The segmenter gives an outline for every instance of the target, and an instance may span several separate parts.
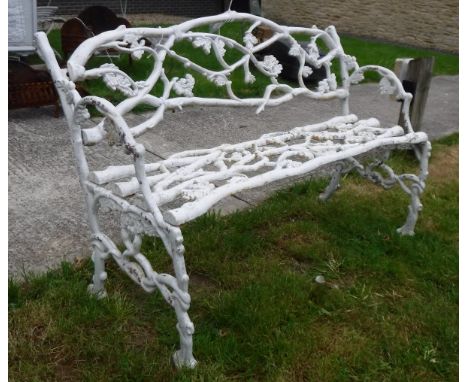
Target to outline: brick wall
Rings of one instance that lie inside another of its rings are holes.
[[[140,14],[147,13],[158,13],[181,16],[197,17],[220,13],[223,11],[224,4],[224,0],[199,0],[195,1],[191,0],[127,0],[127,13],[130,14],[136,13]],[[79,1],[73,0],[52,0],[51,5],[60,7],[58,13],[62,15],[76,15],[89,6],[94,5],[101,5],[109,8],[118,14],[121,13],[120,0],[83,0]],[[39,6],[47,5],[50,0],[36,0]]]
[[[458,52],[458,0],[392,0],[375,0],[371,1],[359,0],[297,0],[262,0],[262,6],[265,17],[286,24],[310,26],[314,24],[322,28],[331,25],[335,25],[338,32],[353,35],[378,39],[445,51]]]

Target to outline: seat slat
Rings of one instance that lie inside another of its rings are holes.
[[[399,145],[407,143],[415,144],[427,141],[427,134],[419,132],[396,137],[390,137],[361,144],[349,149],[336,153],[336,155],[323,156],[304,163],[298,167],[291,167],[265,173],[249,178],[242,182],[231,184],[227,184],[206,193],[203,197],[193,201],[185,203],[181,206],[164,212],[163,215],[167,222],[174,225],[180,225],[192,220],[204,214],[214,205],[226,197],[241,191],[259,187],[286,178],[304,175],[322,166],[348,158],[360,155],[376,149],[380,147]]]

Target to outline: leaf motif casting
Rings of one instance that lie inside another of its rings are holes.
[[[302,73],[302,76],[305,78],[309,77],[313,72],[312,68],[308,66],[304,66]]]
[[[396,89],[397,88],[393,85],[392,84],[388,78],[384,77],[383,76],[379,83],[379,89],[381,93],[382,94],[386,94],[390,95],[395,93]]]
[[[288,54],[292,56],[296,57],[300,56],[301,52],[301,48],[299,44],[296,42],[294,42],[289,51]]]
[[[205,37],[196,37],[193,41],[193,46],[196,48],[202,48],[205,53],[205,54],[209,54],[211,50],[212,39]]]
[[[244,79],[245,83],[251,84],[255,82],[256,79],[254,75],[249,72],[247,74],[246,72]]]
[[[68,81],[62,80],[61,81],[57,81],[55,84],[57,88],[61,89],[65,94],[66,100],[68,104],[73,104],[73,100],[74,96],[73,94],[73,90],[75,90],[75,85],[72,81]]]
[[[268,55],[266,56],[265,56],[263,61],[260,62],[263,68],[266,72],[272,76],[277,77],[281,72],[283,68],[281,64],[278,61],[273,55]]]
[[[226,52],[225,45],[224,41],[223,41],[220,39],[216,39],[214,42],[215,45],[218,51],[222,58],[224,56]]]
[[[226,76],[224,75],[217,75],[213,78],[213,82],[218,86],[223,86],[227,84],[229,82]]]
[[[75,122],[79,125],[81,124],[90,118],[90,114],[84,104],[81,104],[77,106],[75,110]]]
[[[333,72],[328,79],[328,82],[330,90],[335,90],[337,89],[337,85],[336,76]]]
[[[194,77],[190,74],[186,74],[185,78],[181,78],[176,81],[173,87],[173,88],[176,93],[177,94],[181,96],[192,97],[193,95],[193,89],[195,82],[195,81]]]
[[[121,218],[121,223],[122,227],[124,227],[129,231],[134,234],[141,234],[143,233],[153,235],[157,233],[154,227],[150,222],[143,218],[133,213],[128,212],[126,213],[122,213]]]
[[[310,59],[314,61],[318,60],[320,56],[319,50],[316,44],[315,39],[312,39],[310,43],[308,45],[308,54]]]
[[[364,80],[364,76],[361,71],[356,71],[352,73],[352,74],[349,78],[350,83],[352,84],[356,84]]]
[[[344,60],[347,70],[350,70],[357,69],[357,64],[356,57],[348,55],[344,55]]]
[[[145,46],[145,43],[141,36],[137,35],[133,33],[129,33],[124,35],[124,41],[130,44],[130,49],[133,49]],[[141,49],[137,49],[131,53],[132,58],[139,60],[142,56],[145,50]]]
[[[195,182],[188,186],[187,187],[187,188],[182,191],[182,197],[187,200],[195,200],[201,198],[206,195],[210,193],[209,192],[215,188],[216,187],[212,184],[208,182],[204,181],[205,182]]]
[[[318,86],[317,90],[322,94],[326,93],[330,91],[330,88],[329,83],[327,79],[323,79],[318,84]]]
[[[245,34],[243,38],[243,42],[244,42],[246,47],[248,50],[252,50],[255,44],[256,45],[258,43],[258,39],[251,33],[249,32]]]
[[[130,97],[136,95],[136,93],[132,86],[131,80],[119,72],[119,68],[115,65],[110,63],[107,63],[100,66],[100,68],[106,69],[115,70],[115,71],[106,72],[102,77],[104,82],[109,88],[113,90],[117,90],[121,92],[125,95]]]

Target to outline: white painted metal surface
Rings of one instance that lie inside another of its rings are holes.
[[[281,26],[258,16],[229,11],[220,15],[191,20],[169,28],[119,28],[88,39],[73,54],[68,62],[67,71],[59,68],[45,34],[37,33],[38,49],[54,79],[70,129],[81,183],[85,193],[91,231],[95,272],[89,291],[105,297],[104,281],[107,277],[104,266],[105,259],[111,256],[127,274],[146,291],[159,290],[170,305],[175,309],[181,346],[173,358],[177,366],[195,367],[196,362],[192,353],[192,338],[194,327],[187,313],[190,305],[188,286],[189,279],[185,268],[183,238],[179,226],[203,214],[218,201],[231,194],[286,178],[331,168],[331,182],[320,198],[326,200],[337,189],[341,175],[353,170],[386,189],[398,183],[411,199],[407,220],[398,232],[412,235],[421,205],[419,197],[424,189],[427,175],[430,144],[425,133],[414,133],[408,115],[411,95],[405,92],[398,78],[388,69],[376,66],[359,67],[355,58],[344,53],[334,26],[326,29]],[[294,128],[288,131],[268,134],[251,141],[183,152],[156,163],[145,163],[145,147],[135,139],[159,123],[167,110],[190,105],[256,106],[258,113],[297,97],[304,96],[314,100],[340,99],[342,106],[342,115],[321,123]],[[393,95],[403,103],[403,110],[406,116],[404,126],[382,127],[377,119],[360,120],[350,112],[348,102],[350,85],[361,81],[369,70],[381,75],[381,93]],[[146,80],[136,81],[113,64],[103,64],[98,68],[88,69],[84,66],[96,51],[110,49],[130,54],[137,60],[146,54],[154,58],[154,66]],[[120,143],[133,158],[133,164],[108,166],[102,169],[90,170],[85,156],[85,145],[101,144],[107,140]],[[299,60],[297,86],[281,82],[278,77],[283,67],[274,56],[268,55],[259,61],[254,54],[280,39],[290,44],[289,54]],[[173,262],[174,276],[156,272],[140,251],[142,233],[160,236]],[[413,148],[421,164],[420,175],[398,174],[382,162],[394,148]],[[75,81],[100,78],[108,87],[125,95],[126,99],[116,105],[98,96],[81,97],[75,89]],[[270,83],[260,98],[239,98],[233,89],[231,74],[235,69],[242,70],[244,83],[254,82],[257,72],[269,77]],[[98,227],[99,208],[117,210],[121,215],[122,237],[125,247],[123,253]],[[219,70],[208,69],[183,56],[174,49],[174,44],[183,40],[190,41],[194,47],[214,56],[220,66]],[[226,90],[227,98],[203,98],[194,94],[195,72]],[[156,110],[145,122],[129,127],[124,116],[140,104],[150,105]],[[222,36],[222,24],[240,20],[247,26],[241,42]],[[167,56],[183,63],[189,72],[182,78],[169,78],[163,68]],[[327,75],[315,88],[306,87],[303,80],[317,67],[325,67]],[[260,24],[269,27],[274,32],[271,38],[259,44],[253,32]],[[104,117],[96,123],[90,120],[88,106],[94,106]],[[308,36],[310,43],[304,50],[294,37],[298,33]],[[192,31],[199,26],[211,26],[210,30],[221,30],[218,34]],[[149,93],[157,83],[162,83],[163,91],[159,97]],[[226,60],[227,50],[235,50],[240,53],[235,60]],[[320,55],[317,43],[319,39],[328,50]],[[332,62],[339,67],[339,77],[332,70]]]

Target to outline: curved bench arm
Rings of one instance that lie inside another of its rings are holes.
[[[83,148],[83,142],[82,135],[83,131],[81,126],[90,116],[87,110],[87,106],[91,105],[96,107],[103,115],[107,119],[112,122],[127,152],[132,154],[134,158],[135,173],[138,180],[147,205],[160,227],[164,227],[166,224],[151,192],[150,186],[145,173],[145,162],[144,157],[145,149],[143,145],[136,142],[125,120],[112,103],[100,97],[94,96],[89,96],[82,98],[76,90],[73,82],[69,80],[64,70],[60,68],[45,33],[43,32],[37,32],[36,38],[39,54],[46,64],[50,72],[57,89],[67,121],[70,127],[74,152],[77,162],[78,170],[82,186],[88,180],[89,174],[89,168]]]
[[[410,119],[409,112],[411,101],[413,97],[412,94],[405,91],[401,82],[394,72],[387,68],[375,65],[367,65],[358,68],[350,75],[348,80],[349,82],[348,87],[349,89],[349,84],[357,84],[364,79],[364,73],[372,71],[377,73],[382,77],[379,84],[381,94],[394,95],[396,99],[402,101],[403,103],[402,111],[404,119],[404,126],[406,133],[414,133]]]
[[[157,202],[151,190],[150,184],[147,178],[145,168],[145,147],[141,144],[136,142],[132,133],[125,120],[112,103],[100,97],[94,96],[86,96],[78,101],[75,107],[73,117],[72,125],[81,129],[80,125],[90,116],[87,110],[87,106],[93,106],[108,120],[112,123],[118,134],[127,154],[132,154],[134,159],[135,175],[140,185],[140,188],[148,208],[151,213],[154,217],[159,227],[164,228],[165,224],[162,214],[157,206]]]

